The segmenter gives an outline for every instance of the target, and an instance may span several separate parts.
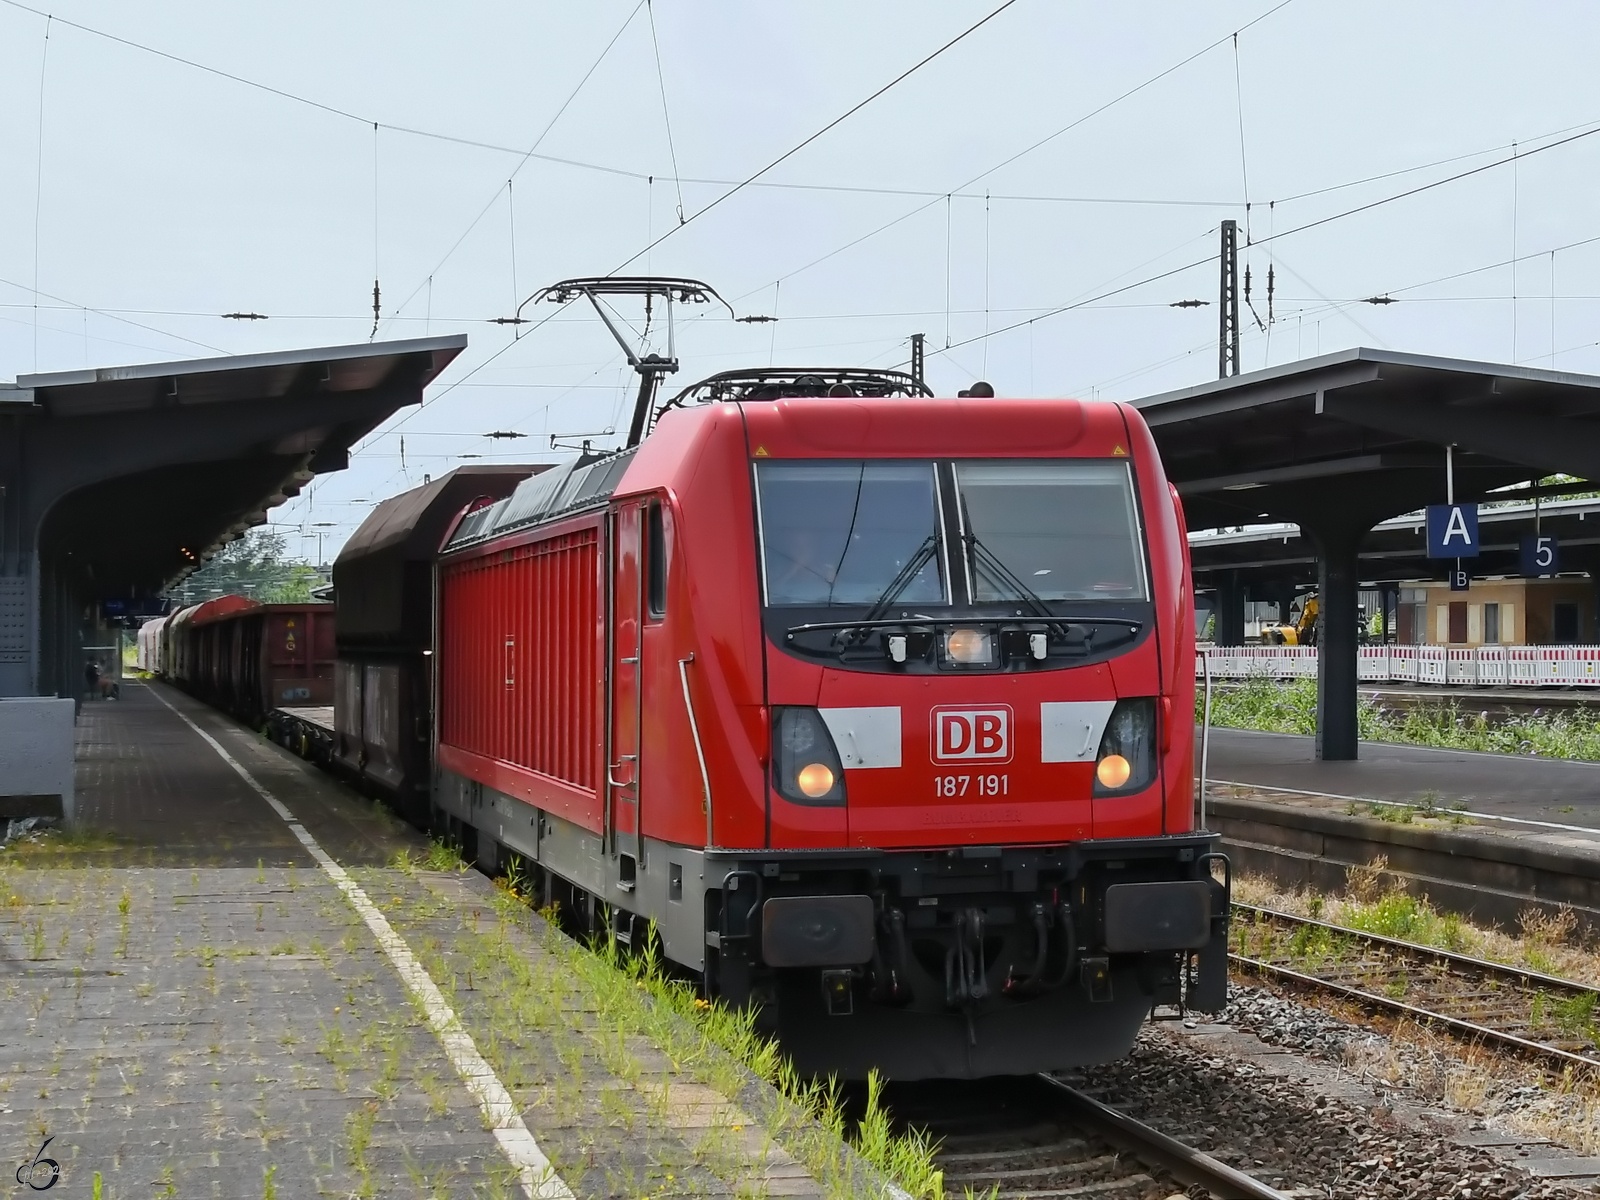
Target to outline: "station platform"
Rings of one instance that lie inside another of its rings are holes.
[[[1439,807],[1462,806],[1473,812],[1582,830],[1600,830],[1600,763],[1527,756],[1517,756],[1362,741],[1357,761],[1330,762],[1317,760],[1313,737],[1214,727],[1210,732],[1209,777],[1213,783],[1271,791],[1300,792],[1342,799],[1364,799],[1408,803],[1432,802]]]
[[[381,809],[271,743],[163,685],[126,683],[121,700],[84,704],[78,735],[79,828],[67,834],[14,842],[0,856],[0,1141],[24,1169],[34,1156],[59,1163],[63,1196],[530,1196],[822,1196],[813,1175],[771,1135],[782,1101],[695,1041],[694,1026],[655,1015],[629,981],[609,984],[594,959],[476,871],[422,869],[427,842]]]
[[[1475,687],[1392,683],[1388,684],[1361,684],[1357,690],[1364,697],[1369,697],[1386,706],[1398,707],[1455,705],[1464,713],[1486,712],[1491,716],[1529,713],[1534,711],[1553,712],[1578,711],[1600,707],[1600,691],[1593,688]]]
[[[173,688],[130,680],[122,682],[121,699],[84,702],[77,722],[76,787],[80,824],[96,837],[97,851],[80,851],[81,857],[127,865],[190,867],[316,866],[313,858],[282,819],[178,714],[183,713],[213,736],[225,738],[233,754],[298,817],[329,854],[345,865],[384,866],[398,854],[424,845],[416,831],[387,812]]]

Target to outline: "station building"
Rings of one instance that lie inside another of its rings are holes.
[[[1394,613],[1394,641],[1403,645],[1443,645],[1469,648],[1500,645],[1567,645],[1595,643],[1595,583],[1586,576],[1537,579],[1510,577],[1473,580],[1466,591],[1451,591],[1447,582],[1431,581],[1399,585]]]

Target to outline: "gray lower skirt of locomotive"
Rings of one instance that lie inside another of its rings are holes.
[[[706,856],[702,850],[644,838],[646,870],[639,870],[631,854],[607,855],[601,835],[526,802],[442,769],[435,788],[435,803],[441,810],[496,842],[505,851],[525,858],[618,910],[637,914],[655,923],[666,958],[698,972],[705,968],[705,928]],[[492,851],[480,846],[479,861],[493,869]]]
[[[1206,990],[1224,994],[1226,943],[1226,893],[1207,879],[1113,886],[1102,892],[1101,915],[1113,957],[1099,960],[1106,972],[1102,990],[1070,985],[1020,999],[998,997],[951,1012],[859,1002],[842,1012],[824,995],[829,972],[813,963],[775,971],[775,984],[751,995],[774,1010],[779,1038],[801,1071],[857,1077],[872,1067],[893,1078],[961,1077],[1023,1073],[1110,1061],[1126,1054],[1157,998],[1138,966],[1139,952],[1200,950],[1201,976],[1218,976]],[[716,930],[708,930],[707,892],[740,888],[739,875],[753,876],[747,854],[711,851],[644,838],[642,865],[626,852],[607,854],[600,834],[447,770],[439,772],[434,795],[439,809],[477,832],[478,861],[492,870],[505,854],[515,854],[611,907],[615,914],[634,914],[654,923],[666,958],[697,972],[706,971],[708,954],[725,951]],[[811,896],[770,898],[763,907],[766,966],[786,966],[776,936],[790,902],[802,927],[815,906],[826,906],[830,939],[839,945],[866,939],[870,953],[874,936],[870,900],[864,896]],[[1185,854],[1193,862],[1211,845],[1209,835],[1198,834]],[[839,853],[778,853],[788,861],[833,858]],[[851,929],[859,920],[851,905],[868,907],[862,930]],[[1218,893],[1193,911],[1198,892]],[[858,949],[844,955],[854,964],[867,956]]]

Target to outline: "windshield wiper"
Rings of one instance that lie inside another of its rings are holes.
[[[1011,571],[997,555],[981,542],[975,534],[967,533],[965,539],[975,564],[981,572],[986,569],[992,580],[1015,591],[1017,599],[1023,600],[1033,609],[1036,616],[1052,622],[1060,620],[1049,608],[1043,599]]]
[[[836,622],[806,623],[790,627],[787,632],[791,636],[799,632],[828,629],[839,632],[901,624],[898,620],[885,622],[883,615],[934,557],[937,547],[936,535],[929,535],[885,588],[864,615],[857,619]],[[921,620],[933,620],[929,616]]]
[[[929,562],[933,559],[937,543],[935,535],[930,534],[886,587],[862,618],[862,623],[876,622],[911,584]]]
[[[992,580],[1015,591],[1017,597],[1033,609],[1036,616],[1048,622],[1070,639],[1073,625],[1120,625],[1128,630],[1127,637],[1135,637],[1142,627],[1142,622],[1125,618],[1072,616],[1062,618],[1051,611],[1045,601],[1022,580],[991,550],[975,534],[967,533],[965,539],[971,556],[978,570],[988,573]],[[1090,629],[1083,634],[1086,646],[1093,642],[1096,630]]]

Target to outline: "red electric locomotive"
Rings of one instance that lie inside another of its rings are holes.
[[[462,516],[437,564],[437,713],[434,802],[487,867],[520,855],[556,898],[632,941],[653,922],[666,958],[733,1003],[754,1003],[802,1070],[857,1078],[873,1067],[896,1079],[1026,1073],[1120,1057],[1155,1003],[1220,1008],[1225,986],[1227,887],[1214,879],[1215,838],[1192,825],[1194,625],[1183,516],[1143,420],[1130,406],[1069,400],[936,399],[895,373],[766,371],[719,376],[679,396],[635,449],[579,459],[525,480],[509,497]]]

